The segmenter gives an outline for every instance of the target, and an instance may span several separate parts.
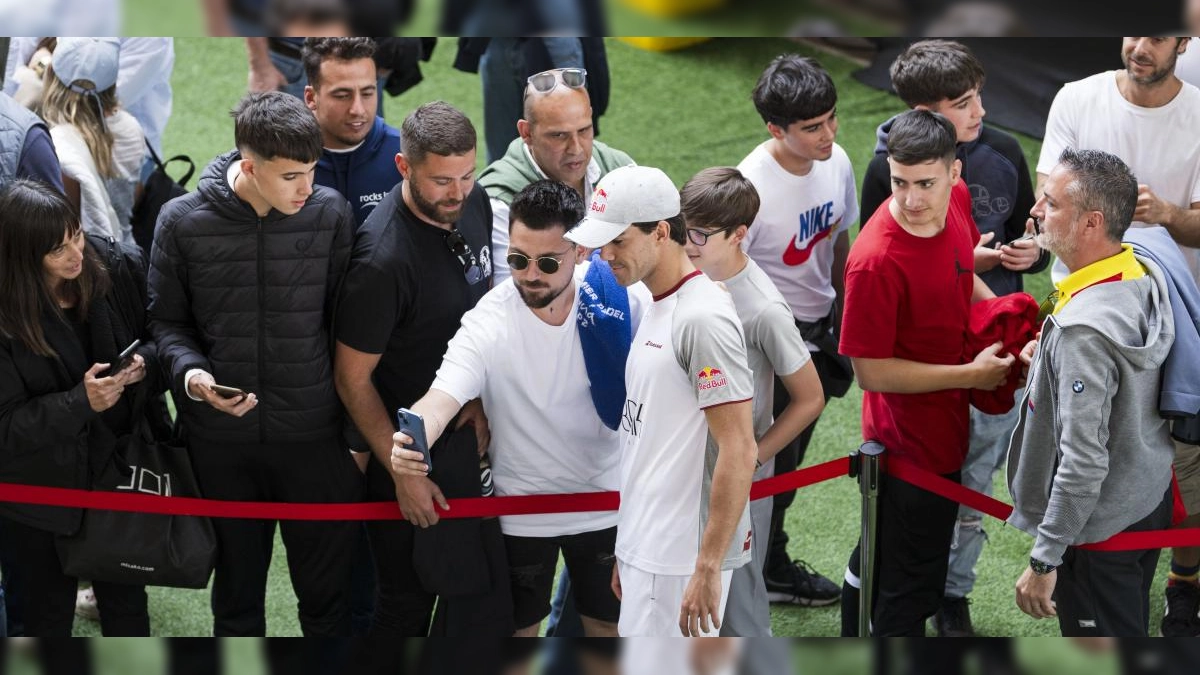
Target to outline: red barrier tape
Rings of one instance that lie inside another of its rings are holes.
[[[890,458],[886,463],[886,472],[899,479],[1003,521],[1007,520],[1013,509],[1010,505],[972,490],[938,475],[906,462]],[[1081,545],[1076,548],[1098,551],[1124,551],[1165,548],[1200,546],[1200,528],[1156,530],[1120,533],[1102,542]]]
[[[317,504],[228,501],[56,488],[16,484],[0,484],[0,502],[173,515],[280,520],[334,521],[355,520],[398,520],[403,517],[396,502],[338,503]],[[620,496],[615,492],[590,493],[511,496],[453,499],[447,512],[439,509],[440,517],[457,518],[617,510]],[[757,482],[751,490],[752,499],[769,496],[791,489],[807,486],[848,474],[848,459],[843,458]]]

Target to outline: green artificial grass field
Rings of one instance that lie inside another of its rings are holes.
[[[781,39],[719,38],[673,52],[645,51],[616,38],[608,41],[612,83],[611,105],[601,121],[601,140],[630,153],[641,164],[662,167],[679,185],[703,167],[736,164],[767,134],[751,103],[749,95],[762,68],[775,56],[788,50],[815,55],[831,72],[839,88],[839,143],[846,149],[861,178],[874,146],[876,125],[905,108],[897,97],[869,88],[853,79],[854,64]],[[232,125],[228,112],[246,90],[246,60],[243,40],[232,38],[177,38],[173,111],[164,141],[165,155],[190,154],[200,169],[213,157],[233,146]],[[859,531],[859,499],[854,481],[843,478],[802,490],[788,513],[791,553],[838,583]],[[972,615],[978,633],[993,636],[1057,636],[1057,623],[1036,621],[1019,612],[1013,601],[1013,585],[1025,566],[1031,542],[1027,536],[992,520],[985,525],[990,539],[978,567],[979,581],[973,596]],[[401,97],[385,99],[386,119],[396,127],[417,104],[443,98],[466,112],[483,132],[479,76],[451,69],[455,40],[440,39],[431,62],[422,65],[425,80]],[[152,626],[155,635],[200,636],[212,632],[207,592],[157,588],[150,590]],[[847,454],[860,444],[860,391],[855,387],[845,398],[832,400],[821,419],[808,451],[805,467]],[[839,630],[839,607],[806,608],[775,605],[772,612],[774,633],[779,636],[836,636]],[[277,543],[267,600],[268,634],[297,636],[296,600],[290,589],[284,550]],[[1161,589],[1166,567],[1159,565],[1160,580],[1152,594],[1154,632],[1162,610]],[[1049,288],[1046,272],[1028,280],[1027,289],[1038,298]],[[1031,167],[1035,165],[1040,142],[1020,137]],[[79,619],[75,626],[78,635],[99,635],[99,624]],[[1002,475],[994,494],[1008,502]]]

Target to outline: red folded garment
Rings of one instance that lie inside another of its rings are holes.
[[[986,414],[1004,414],[1014,407],[1014,394],[1018,387],[1020,369],[1019,354],[1026,344],[1033,339],[1040,327],[1037,322],[1040,303],[1027,293],[1018,292],[972,304],[964,358],[966,363],[972,361],[979,352],[998,341],[1003,343],[1003,347],[997,355],[1001,358],[1008,353],[1017,358],[1005,384],[993,391],[970,390],[970,403]]]

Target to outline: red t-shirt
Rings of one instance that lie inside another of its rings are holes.
[[[892,357],[932,364],[961,364],[967,338],[974,276],[973,250],[980,237],[971,215],[971,198],[963,180],[953,187],[944,230],[932,238],[919,238],[905,231],[890,214],[891,196],[874,213],[854,243],[845,268],[845,296],[840,349],[845,356],[880,359]],[[864,392],[862,415],[863,439],[880,441],[888,451],[934,473],[945,474],[959,470],[967,452],[969,440],[968,390],[947,390],[917,394]]]

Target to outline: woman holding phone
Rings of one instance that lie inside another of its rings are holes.
[[[0,315],[0,482],[87,490],[112,457],[118,438],[132,429],[134,411],[130,407],[137,386],[148,386],[152,395],[162,390],[154,344],[146,328],[145,268],[139,251],[123,248],[110,238],[83,234],[77,212],[60,192],[41,182],[17,179],[0,191]],[[73,534],[81,526],[82,509],[0,503],[0,536],[11,564],[11,581],[21,586],[22,614],[28,636],[71,636],[78,580],[63,573],[55,545],[56,536]],[[95,581],[94,588],[102,609],[100,620],[103,635],[149,636],[145,588]],[[126,347],[140,338],[141,343],[123,369],[110,371]]]

